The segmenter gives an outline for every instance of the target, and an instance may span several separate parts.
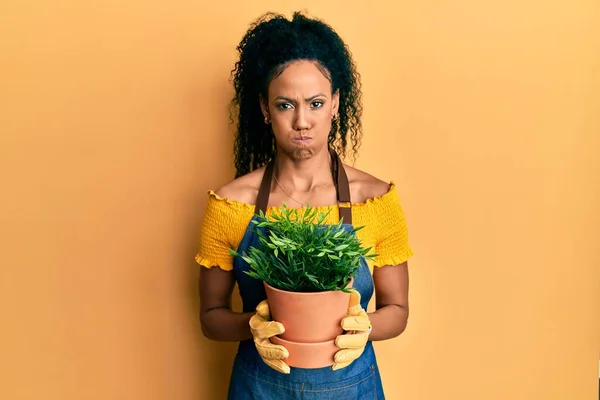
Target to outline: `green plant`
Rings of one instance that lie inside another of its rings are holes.
[[[313,292],[337,290],[347,292],[346,287],[355,274],[360,265],[361,258],[370,259],[377,255],[368,253],[372,248],[363,248],[355,233],[364,227],[345,227],[342,221],[333,225],[323,225],[328,213],[318,213],[315,208],[308,207],[303,211],[287,208],[284,203],[280,214],[273,212],[270,220],[261,212],[253,222],[251,229],[258,235],[260,245],[250,247],[247,253],[241,255],[231,249],[231,255],[241,257],[250,265],[250,271],[245,272],[252,277],[261,280],[278,289],[296,292]]]

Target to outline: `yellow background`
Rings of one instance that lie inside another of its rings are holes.
[[[211,343],[202,337],[197,317],[197,270],[193,262],[206,193],[233,177],[227,104],[233,93],[228,79],[235,57],[235,47],[250,22],[265,10],[291,12],[282,2],[122,1],[3,1],[0,5],[0,153],[2,261],[0,272],[0,399],[93,400],[224,399],[235,344]],[[600,120],[600,4],[596,1],[463,1],[383,2],[307,1],[296,4],[331,23],[350,45],[364,82],[365,141],[356,166],[398,184],[416,256],[411,261],[411,313],[408,329],[400,338],[376,344],[388,399],[559,400],[597,399],[600,340],[600,257],[597,249],[600,220]]]

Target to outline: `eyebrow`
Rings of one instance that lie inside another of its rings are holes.
[[[293,103],[296,101],[293,99],[282,96],[277,96],[273,99],[276,100],[284,100],[291,103]],[[318,94],[308,98],[304,99],[306,102],[309,102],[319,97],[326,97],[326,95],[322,93],[320,93]]]

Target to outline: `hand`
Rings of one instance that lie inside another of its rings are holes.
[[[341,322],[342,327],[347,333],[340,335],[336,338],[335,344],[341,349],[335,354],[334,358],[335,364],[331,367],[334,371],[348,366],[356,359],[361,356],[368,341],[371,328],[370,320],[366,312],[360,304],[361,295],[356,289],[351,289],[350,297],[347,316]]]
[[[271,321],[269,306],[267,300],[263,300],[256,308],[256,314],[252,316],[249,322],[251,332],[254,338],[255,345],[259,354],[265,363],[278,372],[286,374],[290,374],[290,368],[283,360],[289,357],[288,349],[280,345],[275,345],[270,342],[269,338],[282,333],[286,330],[280,322]]]

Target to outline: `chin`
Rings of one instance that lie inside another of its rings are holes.
[[[299,161],[305,160],[311,158],[314,152],[309,149],[305,148],[301,148],[293,151],[291,155],[294,160]]]

